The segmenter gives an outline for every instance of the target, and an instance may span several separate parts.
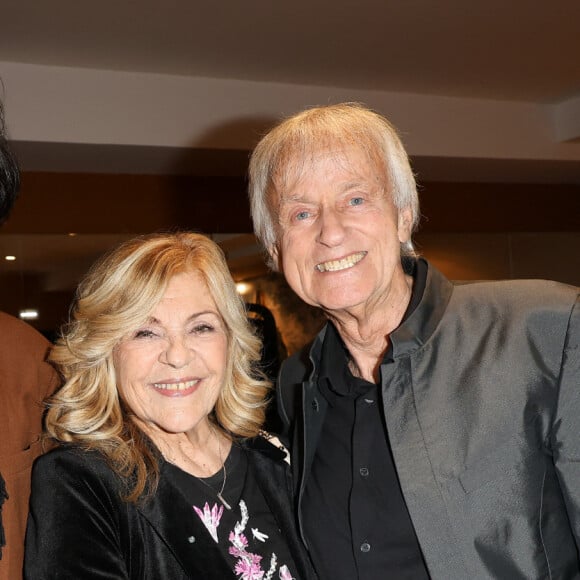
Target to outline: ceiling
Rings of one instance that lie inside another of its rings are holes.
[[[444,0],[351,0],[278,2],[269,0],[214,2],[138,0],[102,0],[96,4],[80,0],[41,2],[35,0],[5,0],[2,4],[3,29],[0,44],[0,61],[202,77],[221,78],[425,94],[552,103],[580,94],[580,3],[576,0]]]

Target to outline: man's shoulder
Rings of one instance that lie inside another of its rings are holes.
[[[40,415],[42,406],[41,401],[55,390],[60,382],[56,370],[46,361],[51,343],[31,325],[0,311],[0,401],[3,406],[4,416],[9,412],[21,417],[20,433],[28,433],[27,437],[31,437],[33,433],[39,433],[41,429]]]
[[[29,324],[15,317],[0,311],[0,343],[3,348],[10,348],[10,344],[20,349],[22,347],[46,350],[50,344],[45,337]]]
[[[481,298],[488,303],[516,305],[522,308],[544,308],[561,307],[565,309],[571,309],[580,297],[580,288],[551,280],[519,279],[515,280],[460,282],[455,282],[454,294],[455,298],[477,299]]]

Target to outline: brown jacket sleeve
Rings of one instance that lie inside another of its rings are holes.
[[[6,541],[0,562],[0,580],[17,580],[22,577],[22,566],[24,539],[30,490],[30,478],[32,462],[42,451],[41,441],[43,408],[43,400],[54,391],[58,384],[57,374],[45,360],[51,343],[29,325],[0,311],[0,472],[5,481],[8,498],[3,505],[1,515]]]

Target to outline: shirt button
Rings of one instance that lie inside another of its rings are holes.
[[[366,542],[365,542],[360,546],[360,550],[365,553],[369,552],[371,548],[370,544]]]
[[[367,469],[369,468],[363,467],[361,468],[360,468],[359,472],[362,477],[367,477],[369,474],[369,470]]]
[[[366,403],[370,405],[374,403],[374,399],[366,398],[364,400]]]

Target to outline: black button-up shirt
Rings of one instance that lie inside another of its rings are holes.
[[[303,500],[304,530],[312,558],[321,580],[383,580],[388,578],[421,580],[429,578],[427,570],[401,490],[390,447],[382,409],[381,392],[378,386],[353,376],[348,369],[349,354],[333,325],[329,325],[322,349],[318,388],[329,404]],[[418,261],[411,301],[404,318],[409,316],[420,301],[425,286],[426,266]],[[383,365],[392,362],[390,347],[383,360]]]

